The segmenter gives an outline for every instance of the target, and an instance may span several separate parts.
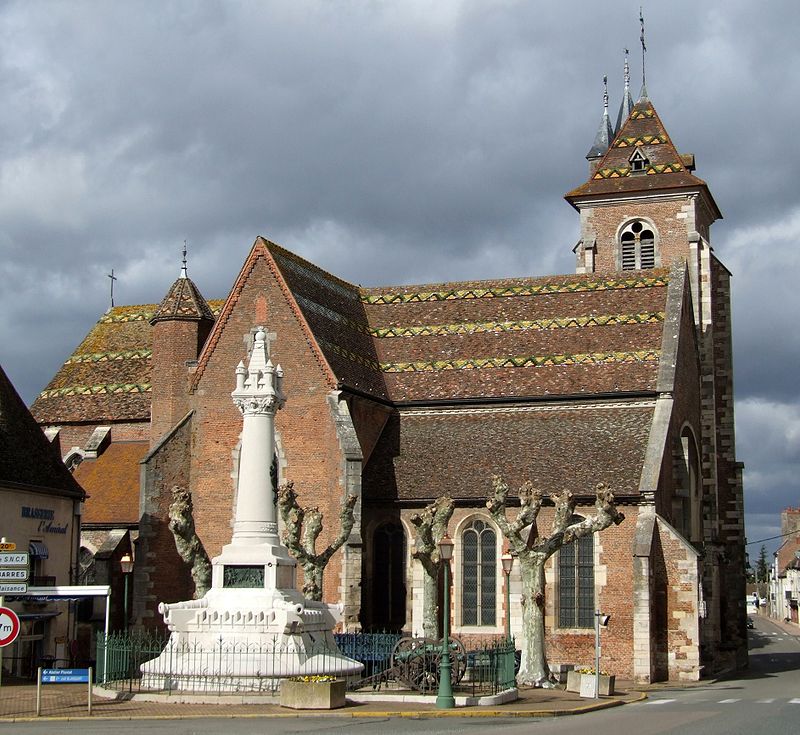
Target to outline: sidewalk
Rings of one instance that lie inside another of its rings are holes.
[[[633,689],[631,682],[619,682],[616,695],[595,700],[581,698],[577,694],[560,690],[520,689],[520,699],[503,705],[460,707],[450,710],[440,710],[432,703],[374,701],[363,703],[349,703],[344,709],[319,711],[282,709],[272,698],[266,698],[263,704],[239,704],[235,695],[219,698],[220,704],[184,704],[168,702],[148,702],[131,699],[107,699],[93,694],[91,719],[169,719],[259,717],[334,717],[357,718],[394,716],[399,717],[551,717],[579,714],[642,700],[647,696]],[[0,690],[0,722],[15,722],[39,719],[74,720],[87,718],[87,688],[83,685],[44,685],[42,689],[42,717],[35,717],[36,686],[29,684],[4,684]]]

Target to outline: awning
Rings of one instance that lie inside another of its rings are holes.
[[[32,557],[36,558],[45,559],[49,559],[49,551],[46,544],[40,541],[29,541],[29,552]]]
[[[62,613],[59,611],[46,611],[44,612],[27,612],[17,613],[17,617],[24,622],[36,621],[56,617]]]

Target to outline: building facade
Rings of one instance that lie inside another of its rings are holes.
[[[2,506],[0,517],[0,537],[16,545],[16,551],[29,553],[28,586],[74,585],[77,574],[82,510],[85,493],[62,462],[59,447],[51,445],[0,366],[0,502]],[[56,661],[68,665],[75,655],[76,619],[75,604],[66,602],[51,603],[12,597],[13,591],[8,590],[5,602],[19,615],[21,626],[20,634],[14,643],[3,649],[3,676],[31,677],[38,666]]]
[[[119,504],[137,505],[133,613],[137,625],[158,626],[157,603],[190,598],[193,587],[166,525],[173,486],[192,491],[195,527],[211,557],[230,535],[241,419],[230,400],[232,367],[246,357],[257,325],[268,329],[270,358],[284,367],[287,404],[277,417],[277,476],[293,481],[302,502],[319,507],[328,521],[319,545],[335,537],[339,504],[348,493],[358,496],[354,531],[324,573],[324,599],[344,605],[344,628],[395,628],[421,634],[421,570],[412,560],[412,515],[446,492],[457,503],[449,531],[455,542],[452,625],[457,636],[502,635],[504,628],[503,538],[484,507],[495,473],[514,487],[528,481],[548,492],[569,488],[580,499],[578,513],[591,511],[596,483],[612,487],[626,522],[559,552],[547,569],[546,620],[550,661],[590,665],[593,659],[595,609],[613,615],[603,646],[603,668],[636,680],[690,679],[746,664],[742,482],[734,439],[729,274],[711,249],[710,225],[721,216],[706,183],[694,175],[694,156],[678,153],[645,91],[635,105],[630,101],[615,131],[606,114],[589,156],[589,179],[565,196],[581,219],[576,270],[572,275],[375,288],[358,287],[259,237],[225,301],[206,301],[184,270],[160,304],[113,308],[105,314],[32,406],[38,421],[84,459],[78,468],[94,501],[106,508],[104,476],[139,478],[135,492],[129,479]],[[515,569],[511,578],[512,631],[520,631],[521,585]],[[95,457],[84,451],[100,427],[107,433]],[[132,443],[137,449],[111,462],[108,453]]]

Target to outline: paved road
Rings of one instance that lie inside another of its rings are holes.
[[[55,732],[88,735],[112,733],[116,735],[206,735],[222,733],[237,735],[343,734],[426,735],[496,732],[500,735],[588,735],[618,735],[632,733],[639,735],[793,735],[800,732],[800,636],[788,634],[770,621],[756,617],[756,630],[750,632],[751,667],[744,676],[711,684],[679,689],[666,687],[650,690],[648,701],[575,717],[532,719],[496,718],[386,718],[348,719],[325,717],[263,719],[238,717],[234,719],[67,722],[51,723],[43,722],[0,725],[0,733],[13,732],[22,735],[50,735]]]

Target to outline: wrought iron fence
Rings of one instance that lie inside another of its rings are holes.
[[[279,688],[281,678],[299,658],[296,647],[279,637],[264,644],[255,645],[218,639],[211,645],[185,638],[177,643],[166,636],[152,633],[116,633],[97,641],[97,680],[109,688],[133,692],[146,690],[170,693],[177,691],[216,694],[235,692],[252,692],[275,693]],[[305,662],[314,660],[314,673],[325,673],[325,669],[335,670],[335,658],[343,655],[364,664],[364,673],[348,679],[348,689],[364,686],[377,689],[392,681],[426,694],[436,690],[442,648],[431,640],[406,638],[396,633],[349,633],[335,635],[338,651],[321,642],[317,646],[305,649],[300,656]],[[515,654],[513,640],[497,639],[474,643],[466,650],[456,638],[450,656],[456,660],[453,675],[456,692],[473,695],[494,693],[514,686]]]

